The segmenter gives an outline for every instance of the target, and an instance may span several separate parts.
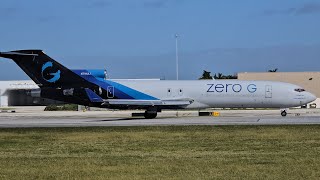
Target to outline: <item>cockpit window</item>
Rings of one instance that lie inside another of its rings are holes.
[[[304,92],[305,90],[306,89],[298,88],[294,90],[297,92]]]

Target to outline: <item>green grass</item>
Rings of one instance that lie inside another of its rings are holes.
[[[2,108],[1,106],[0,111],[3,110],[14,110],[14,108]]]
[[[70,128],[0,129],[0,179],[147,179],[233,179],[320,179],[320,126],[176,126],[174,127],[116,127],[94,128]]]
[[[61,105],[51,104],[53,105],[49,105],[45,107],[44,111],[77,111],[78,109],[78,105],[76,104],[65,104]]]

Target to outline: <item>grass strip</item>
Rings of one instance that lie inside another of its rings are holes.
[[[139,179],[143,178],[154,179],[164,178],[181,179],[248,179],[320,179],[320,125],[296,125],[294,126],[176,126],[154,127],[100,127],[78,128],[48,128],[0,129],[0,179]]]

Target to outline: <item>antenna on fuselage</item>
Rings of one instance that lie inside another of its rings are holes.
[[[178,34],[175,34],[176,46],[176,80],[179,80],[179,69],[178,54],[178,36],[179,38]]]
[[[109,79],[109,75],[108,74],[107,69],[104,69],[104,77],[105,81],[107,79]]]

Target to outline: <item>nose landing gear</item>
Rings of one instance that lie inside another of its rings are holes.
[[[286,115],[287,117],[287,111],[285,110],[281,110],[281,116],[285,117]]]

